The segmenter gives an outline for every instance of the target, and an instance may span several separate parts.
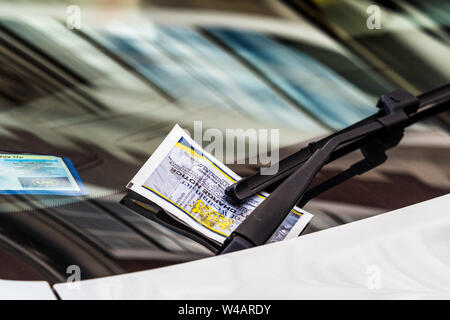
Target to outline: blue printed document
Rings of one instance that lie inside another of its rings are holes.
[[[0,194],[25,194],[48,195],[61,195],[78,196],[85,195],[86,191],[82,182],[71,161],[67,158],[63,158],[54,156],[40,155],[12,154],[0,154]]]

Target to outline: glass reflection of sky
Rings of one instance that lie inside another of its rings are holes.
[[[365,94],[332,70],[299,51],[278,42],[262,34],[218,29],[211,32],[235,51],[235,52],[258,70],[274,84],[320,121],[324,122],[333,129],[339,129],[347,126],[373,113],[373,102]]]
[[[197,103],[246,114],[254,118],[271,123],[280,123],[287,127],[298,128],[319,134],[324,133],[326,127],[334,130],[347,126],[374,112],[373,101],[364,93],[332,70],[299,51],[259,33],[241,32],[227,30],[211,29],[206,30],[225,46],[231,48],[232,53],[228,52],[196,30],[184,27],[159,27],[157,37],[146,37],[144,33],[136,31],[119,34],[102,32],[98,40],[109,49],[113,51],[171,97],[182,103]]]

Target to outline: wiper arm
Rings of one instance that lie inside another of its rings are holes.
[[[282,160],[277,164],[278,168],[277,174],[273,175],[263,175],[257,174],[240,180],[228,188],[226,192],[231,198],[238,202],[241,202],[250,197],[283,180],[306,162],[316,150],[324,146],[330,139],[347,131],[349,131],[378,119],[385,114],[381,109],[378,113],[368,117],[342,130],[332,134],[318,141],[310,143],[308,146]],[[441,105],[450,98],[450,84],[418,96],[420,110],[428,105],[437,104],[439,105],[429,111],[422,111],[417,114],[410,115],[409,124],[405,125],[406,126],[444,111],[445,105]],[[360,148],[362,140],[357,140],[340,147],[330,155],[330,162]]]
[[[378,113],[315,143],[284,160],[280,162],[278,175],[270,176],[256,175],[238,182],[227,190],[227,194],[240,201],[260,191],[275,182],[285,179],[276,190],[254,210],[238,227],[225,242],[219,253],[225,253],[260,245],[266,243],[292,209],[304,196],[313,179],[324,165],[337,158],[357,149],[362,149],[365,159],[351,168],[349,175],[366,171],[382,163],[386,160],[385,150],[391,148],[399,143],[403,135],[403,129],[418,121],[449,109],[450,105],[450,84],[423,95],[416,97],[404,90],[397,90],[381,97],[377,105],[381,109]],[[328,186],[320,185],[316,190],[310,190],[311,194],[318,193]],[[338,175],[337,179],[329,185],[333,186],[345,178]]]

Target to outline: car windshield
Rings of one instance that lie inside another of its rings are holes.
[[[150,268],[211,255],[212,250],[166,227],[135,214],[118,203],[126,192],[126,185],[176,124],[193,133],[195,121],[201,121],[203,129],[252,128],[280,129],[280,157],[287,156],[313,140],[350,125],[376,112],[376,102],[380,95],[401,87],[416,95],[450,82],[449,1],[289,1],[156,0],[136,1],[6,1],[0,1],[0,149],[3,154],[36,154],[66,157],[71,160],[87,191],[87,197],[44,195],[0,195],[1,227],[0,255],[8,255],[12,248],[40,267],[37,272],[54,281],[60,281],[69,256],[85,269],[85,278]],[[310,202],[306,209],[317,215],[305,232],[311,232],[381,213],[447,193],[450,189],[450,164],[449,116],[444,115],[411,128],[400,146],[389,153],[390,159],[382,168],[352,180]],[[344,169],[360,156],[350,155],[326,167],[318,179],[324,179]],[[367,9],[372,3],[382,10],[381,28],[369,28]],[[235,162],[226,165],[243,177],[257,172],[257,166]],[[67,232],[73,233],[83,246],[66,237]],[[12,278],[24,278],[11,271],[5,272]],[[34,277],[30,270],[25,278]]]

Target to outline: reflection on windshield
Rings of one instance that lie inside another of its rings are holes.
[[[337,74],[307,55],[288,47],[260,34],[223,30],[213,30],[212,33],[224,42],[241,57],[246,60],[286,94],[303,107],[319,121],[336,130],[347,126],[373,113],[373,100]]]
[[[51,19],[20,19],[4,18],[0,30],[5,46],[0,57],[7,71],[2,80],[7,84],[0,87],[0,96],[5,100],[3,118],[5,134],[4,145],[6,149],[53,154],[64,154],[73,160],[92,197],[109,194],[114,190],[122,190],[132,175],[158,145],[175,122],[192,129],[194,120],[204,120],[204,126],[222,129],[229,127],[272,127],[281,129],[281,147],[325,134],[353,123],[375,111],[376,91],[384,92],[394,87],[389,81],[383,80],[377,72],[344,50],[335,50],[322,46],[314,51],[314,44],[289,43],[265,33],[219,27],[157,26],[153,34],[132,25],[117,28],[85,26],[81,31],[74,32],[67,29],[62,21]],[[314,52],[325,55],[329,49],[328,60],[314,58]],[[108,159],[104,164],[95,165],[99,158]],[[41,142],[29,145],[30,140]],[[113,169],[114,175],[107,175]]]
[[[400,1],[375,1],[382,13],[381,28],[372,30],[367,28],[365,23],[360,23],[367,19],[367,6],[374,3],[370,1],[305,1],[290,0],[302,12],[307,6],[314,14],[317,24],[340,39],[350,47],[359,55],[374,65],[389,79],[416,94],[430,90],[447,82],[450,78],[450,64],[443,61],[450,56],[450,36],[449,32],[450,22],[450,2],[445,0],[438,0],[422,1],[418,0]]]
[[[270,123],[277,123],[295,128],[302,128],[317,134],[324,133],[324,129],[299,108],[287,102],[248,69],[194,30],[183,28],[158,28],[156,39],[150,39],[143,34],[130,29],[126,36],[106,33],[97,38],[102,43],[129,63],[170,96],[182,105],[190,105],[195,104],[199,107],[206,106],[220,109],[226,112],[235,112]]]

